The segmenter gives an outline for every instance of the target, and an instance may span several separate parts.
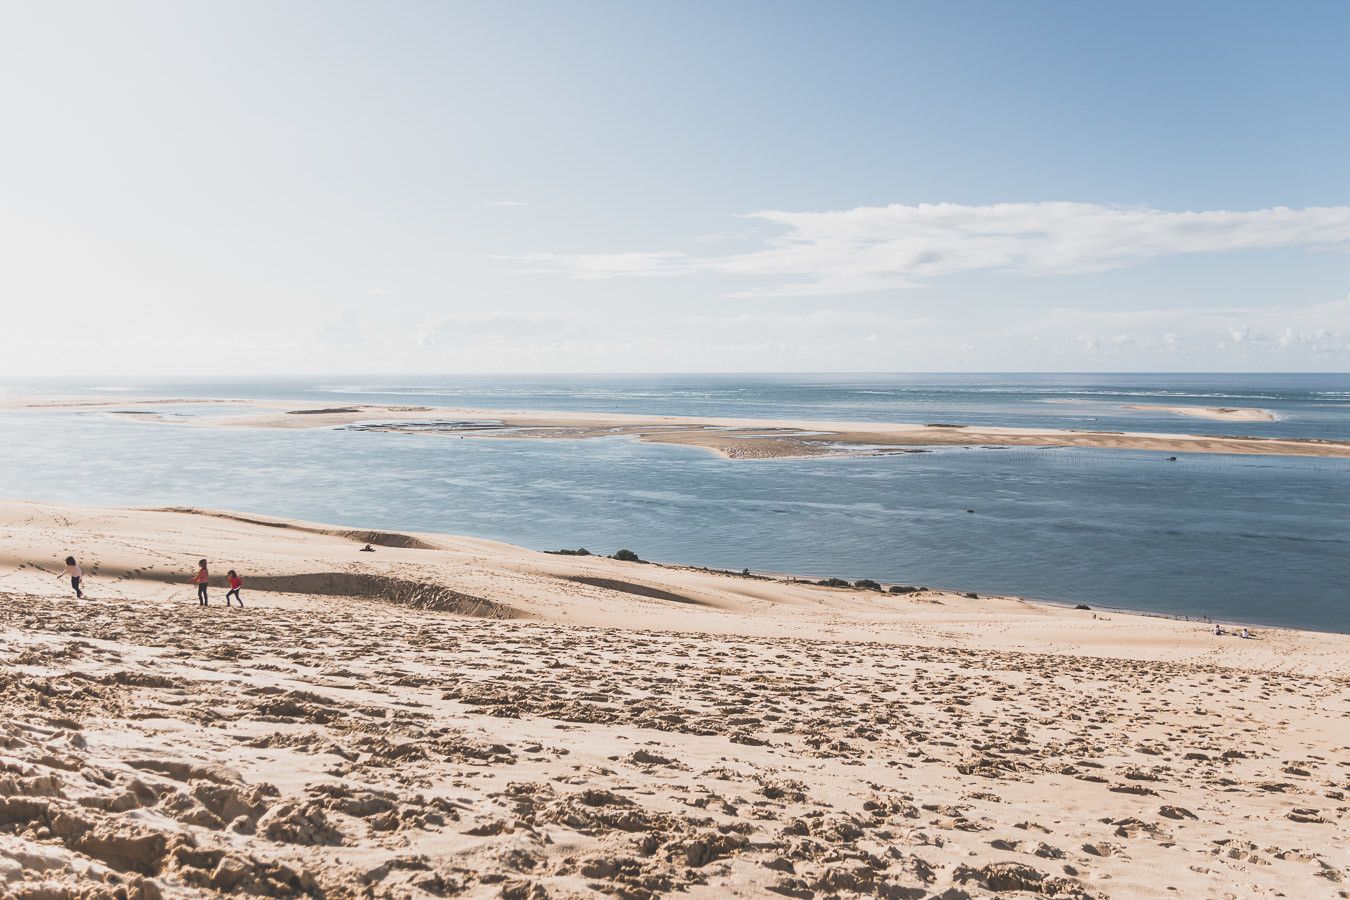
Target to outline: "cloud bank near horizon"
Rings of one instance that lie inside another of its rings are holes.
[[[917,287],[944,276],[979,271],[1048,276],[1119,269],[1174,255],[1288,248],[1328,250],[1350,248],[1350,206],[1292,208],[1278,207],[1245,211],[1176,211],[1075,202],[1048,201],[978,205],[947,203],[867,207],[821,212],[758,211],[742,217],[785,232],[764,239],[759,249],[720,255],[698,255],[676,250],[568,254],[536,253],[507,258],[525,264],[526,271],[564,275],[578,280],[718,274],[753,282],[733,296],[808,296],[850,294]]]

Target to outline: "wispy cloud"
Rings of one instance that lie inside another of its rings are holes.
[[[786,230],[750,252],[701,256],[678,251],[569,254],[538,253],[512,259],[526,264],[527,271],[563,274],[574,278],[665,277],[702,273],[730,275],[752,282],[741,295],[808,295],[841,294],[914,287],[943,276],[978,270],[1044,275],[1099,271],[1136,265],[1155,258],[1183,254],[1294,247],[1323,250],[1350,246],[1350,207],[1274,208],[1246,211],[1174,211],[1070,202],[1031,202],[973,206],[949,203],[868,207],[822,212],[759,211],[744,217]]]
[[[1266,360],[1283,359],[1287,367],[1312,357],[1323,359],[1350,359],[1350,296],[1335,301],[1311,303],[1289,303],[1258,306],[1215,306],[1196,308],[1162,308],[1127,310],[1087,310],[1057,307],[1037,316],[1005,325],[1002,336],[1013,342],[1037,343],[1046,352],[1074,351],[1139,360],[1145,354],[1199,355],[1236,363],[1258,354]]]
[[[618,277],[652,277],[685,274],[698,270],[697,261],[683,253],[671,251],[650,253],[577,254],[573,255],[540,253],[498,258],[527,263],[522,272],[533,274],[549,274],[562,273],[578,279],[604,279]]]
[[[565,313],[543,312],[473,312],[441,314],[422,322],[416,333],[416,346],[424,348],[486,338],[518,338],[556,333],[567,327],[590,318],[586,312],[570,311]]]
[[[498,201],[487,202],[482,205],[487,208],[505,208],[524,207],[529,205],[527,201],[509,200],[500,200]]]

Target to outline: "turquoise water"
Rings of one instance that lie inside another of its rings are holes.
[[[487,440],[340,430],[281,431],[178,428],[84,412],[0,415],[0,495],[92,504],[190,504],[373,527],[472,534],[544,549],[583,546],[601,553],[628,546],[646,558],[702,565],[901,582],[1246,622],[1342,631],[1350,627],[1350,461],[1192,454],[1170,463],[1161,453],[1062,449],[949,449],[884,458],[727,461],[690,448],[644,444],[623,438],[586,441]],[[49,393],[98,387],[111,396],[176,395],[521,408],[969,423],[1350,438],[1350,376],[1096,376],[841,377],[492,378],[147,385],[43,385]],[[1281,416],[1273,423],[1217,423],[1119,411],[1120,402],[1261,406]]]

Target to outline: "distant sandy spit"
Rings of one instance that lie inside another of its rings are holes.
[[[988,897],[1343,897],[1350,871],[1350,637],[1261,628],[1249,641],[1190,622],[923,590],[903,594],[593,557],[551,555],[478,539],[338,527],[211,510],[114,510],[0,500],[0,896],[31,900],[246,896],[347,898],[516,897]],[[203,555],[212,566],[211,606],[199,607],[187,579]],[[59,572],[68,553],[84,565],[86,600],[76,600]],[[224,608],[222,574],[239,571],[245,608]]]
[[[1168,453],[1216,453],[1350,458],[1350,442],[1321,440],[973,426],[956,423],[890,423],[664,416],[611,413],[544,412],[415,406],[287,404],[275,401],[201,401],[251,407],[252,412],[212,415],[208,406],[201,414],[184,417],[167,416],[151,402],[91,400],[25,402],[10,400],[0,410],[100,412],[150,422],[199,427],[293,429],[334,428],[473,438],[568,439],[627,436],[644,441],[696,447],[730,459],[760,459],[920,452],[929,447],[1071,447],[1154,451]]]
[[[1242,422],[1275,421],[1278,417],[1272,412],[1262,408],[1184,406],[1149,404],[1127,404],[1126,408],[1134,410],[1145,410],[1160,411],[1178,415],[1212,420]]]

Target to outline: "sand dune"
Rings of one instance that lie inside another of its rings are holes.
[[[1177,415],[1223,421],[1245,422],[1274,421],[1278,417],[1267,409],[1240,407],[1216,407],[1146,404],[1129,404],[1125,408],[1137,410],[1152,410],[1166,412]]]
[[[929,591],[897,595],[598,558],[548,555],[487,541],[435,535],[361,554],[361,531],[212,512],[95,510],[6,501],[0,516],[0,896],[26,898],[265,896],[310,897],[728,897],[968,896],[1147,897],[1345,896],[1350,858],[1350,638],[1265,629],[1252,640],[1213,636],[1202,624]],[[198,608],[186,579],[200,555],[244,574],[246,609]],[[76,602],[55,575],[66,552],[81,556],[90,600]],[[410,598],[476,598],[497,608],[463,616]]]

